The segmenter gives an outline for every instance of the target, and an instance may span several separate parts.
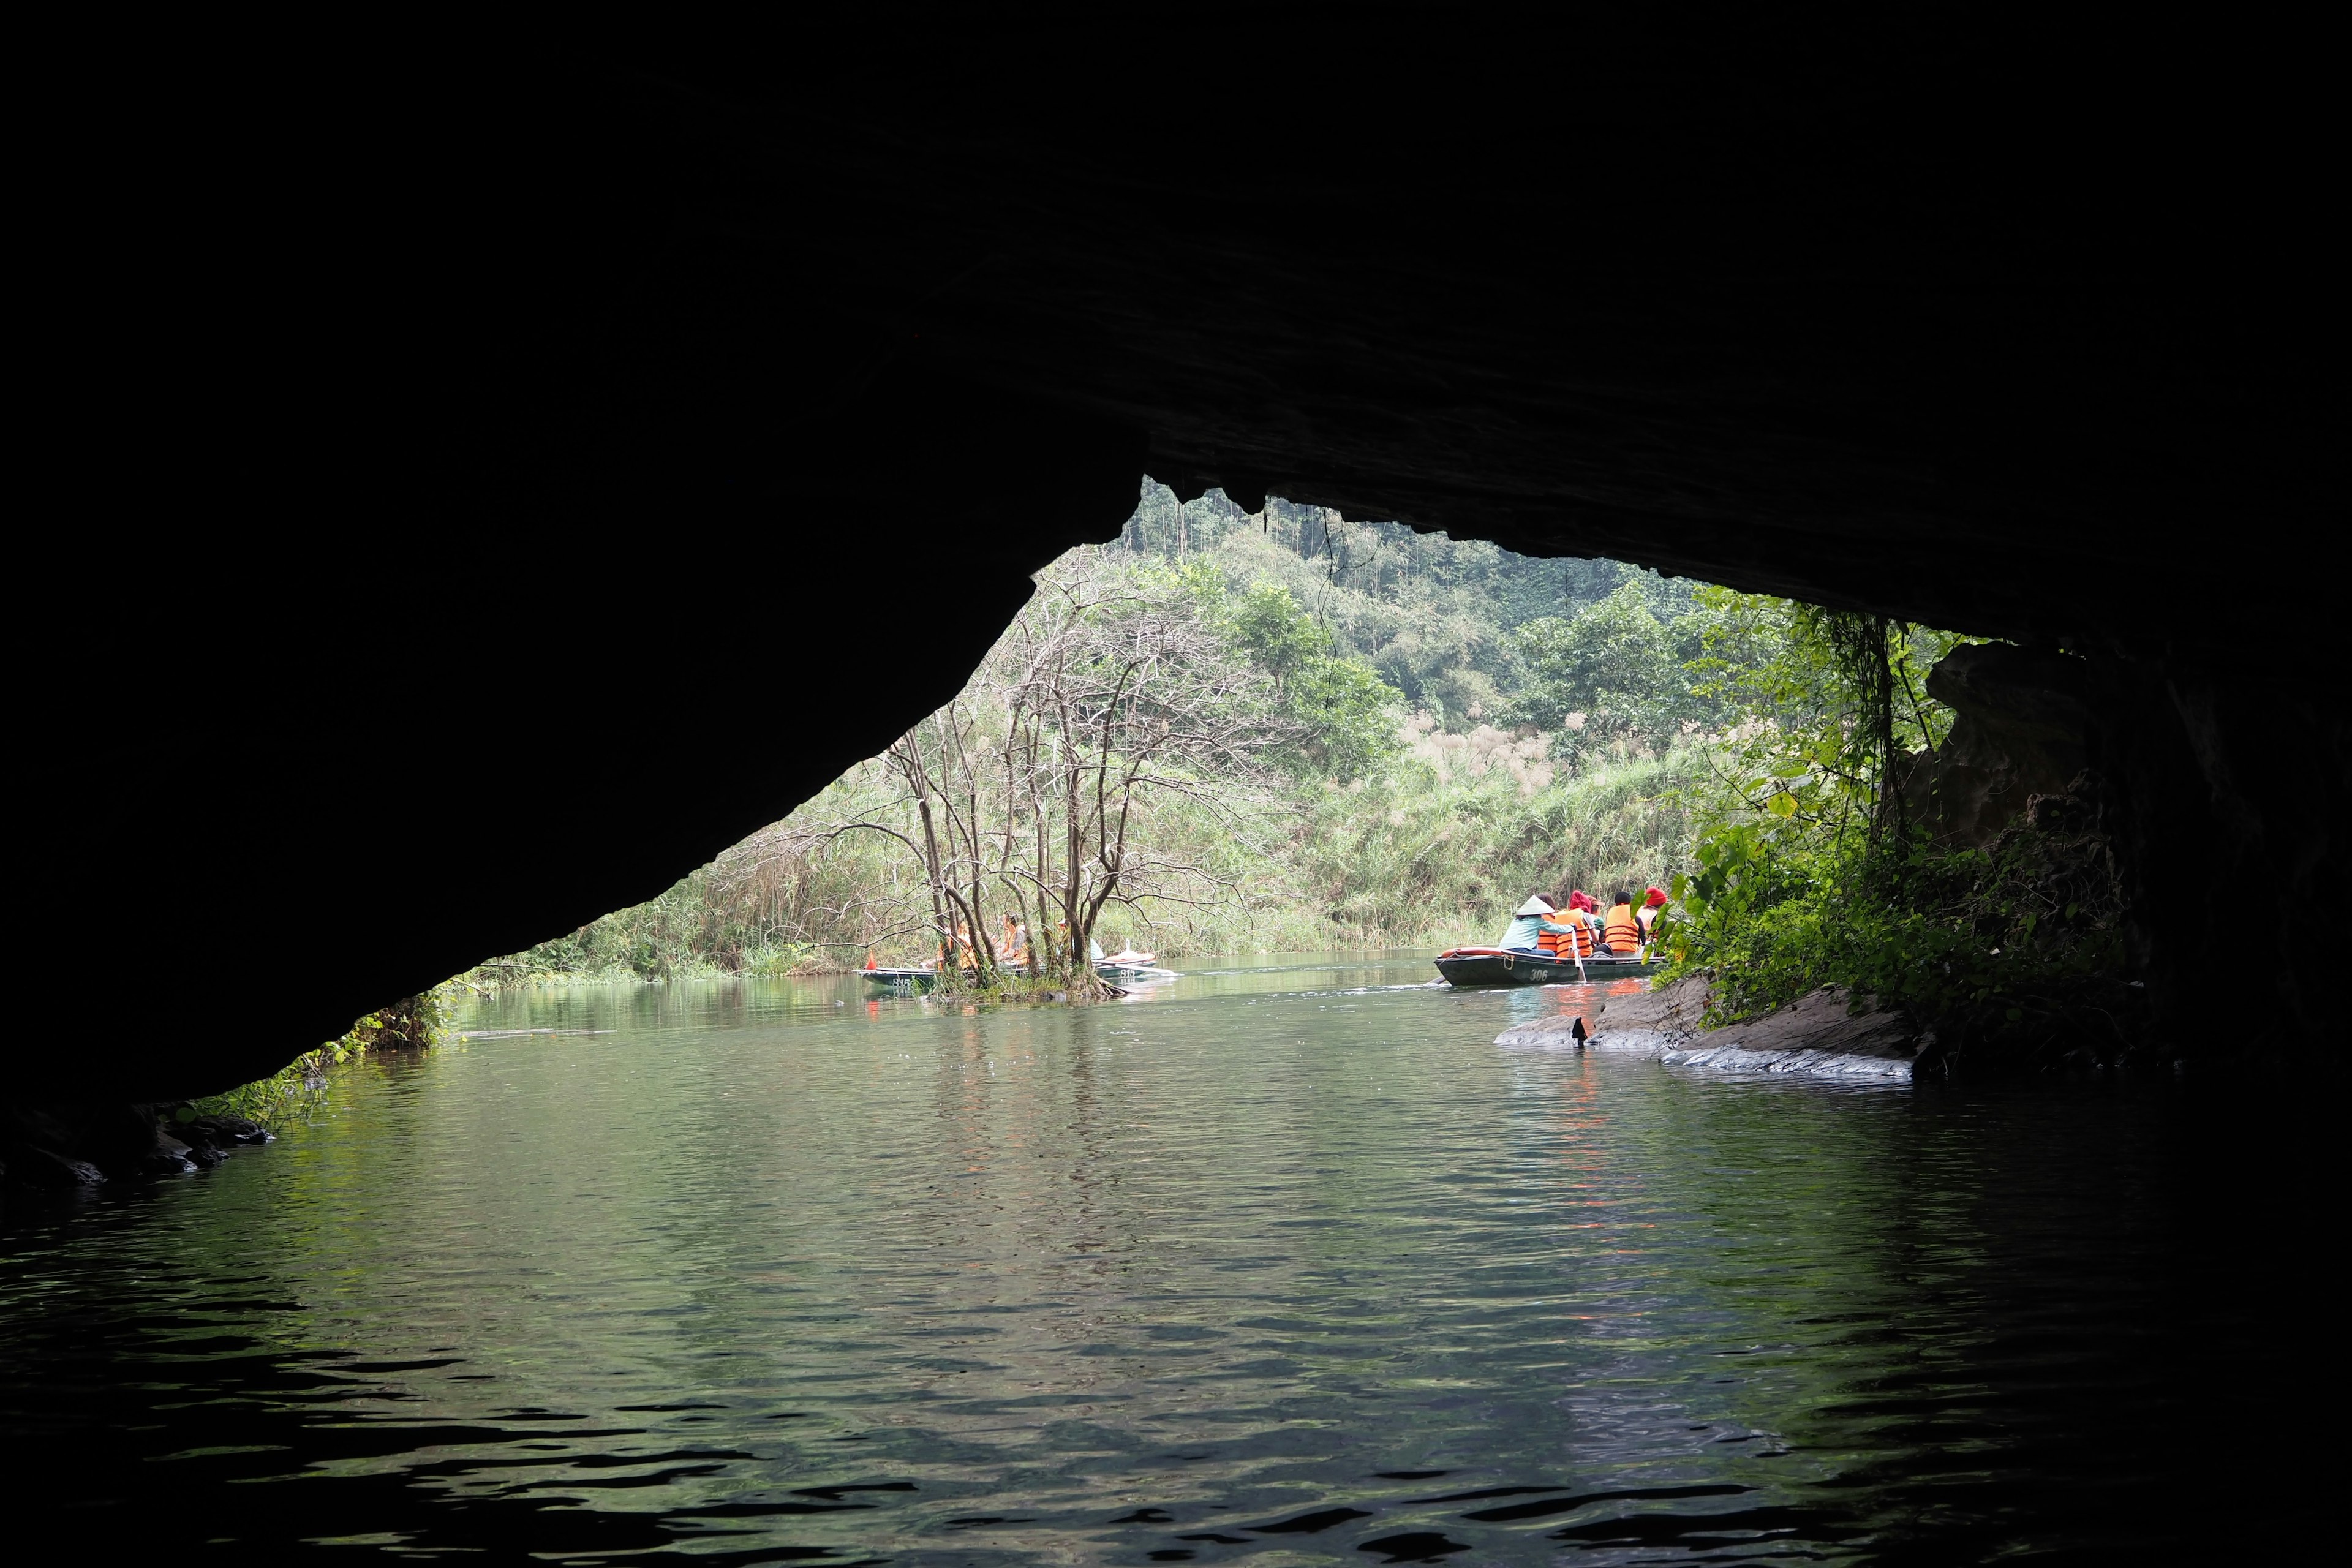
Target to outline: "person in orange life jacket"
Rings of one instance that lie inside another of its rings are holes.
[[[1630,893],[1622,889],[1614,894],[1612,904],[1602,919],[1602,934],[1607,952],[1613,956],[1630,956],[1639,952],[1643,940],[1643,927],[1633,911]]]
[[[953,927],[951,939],[943,944],[943,959],[951,954],[956,966],[964,970],[977,972],[978,962],[969,925],[959,916],[950,915],[950,921]]]
[[[1643,904],[1634,911],[1643,934],[1643,942],[1645,947],[1655,941],[1657,925],[1668,896],[1660,889],[1651,885],[1645,890]]]
[[[1558,927],[1548,925],[1542,941],[1545,948],[1558,959],[1570,960],[1592,957],[1598,945],[1597,926],[1592,917],[1593,902],[1590,896],[1580,889],[1570,891],[1565,907],[1557,911]]]
[[[1498,946],[1507,950],[1548,956],[1542,942],[1546,933],[1559,934],[1569,929],[1550,922],[1546,917],[1556,912],[1550,902],[1539,894],[1532,894],[1517,910]]]

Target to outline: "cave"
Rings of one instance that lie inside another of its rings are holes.
[[[1591,554],[2016,643],[1988,704],[2065,709],[2140,916],[2135,958],[2162,1013],[2217,942],[2261,948],[2241,996],[2260,1027],[2195,1032],[2203,1055],[2329,1060],[2347,802],[2344,710],[2319,656],[2332,513],[2314,461],[2333,437],[2314,186],[2321,98],[2183,37],[1843,25],[1833,41],[1747,22],[1711,33],[1565,36],[1541,49],[1402,11],[1309,26],[1211,16],[1143,36],[1042,20],[713,39],[507,40],[457,58],[411,42],[297,65],[261,51],[204,74],[160,64],[89,88],[94,162],[49,236],[73,349],[55,382],[92,519],[44,529],[47,583],[19,639],[32,658],[30,961],[50,973],[114,941],[102,1027],[62,985],[14,1049],[16,1094],[161,1101],[262,1077],[376,1005],[640,900],[795,805],[953,691],[1056,553],[1117,532],[1143,477],[1256,507],[1268,493],[1544,555]]]

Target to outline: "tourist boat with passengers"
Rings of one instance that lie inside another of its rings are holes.
[[[1663,966],[1656,960],[1637,956],[1615,957],[1597,954],[1579,960],[1525,951],[1489,947],[1455,948],[1439,955],[1434,962],[1443,978],[1456,987],[1581,984],[1605,984],[1616,980],[1648,976]]]

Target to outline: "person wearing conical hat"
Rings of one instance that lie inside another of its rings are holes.
[[[1554,906],[1540,894],[1532,894],[1515,913],[1512,921],[1497,945],[1505,949],[1539,952],[1539,942],[1545,917],[1554,912]]]

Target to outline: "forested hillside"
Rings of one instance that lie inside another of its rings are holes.
[[[1721,764],[1775,698],[1748,677],[1786,649],[1790,607],[1600,560],[1541,560],[1276,500],[1247,515],[1215,491],[1186,506],[1149,482],[1119,541],[1074,552],[1039,575],[1040,592],[954,703],[814,800],[652,901],[478,971],[479,980],[814,969],[931,954],[942,928],[1003,931],[1008,920],[1051,941],[1131,943],[1163,955],[1488,942],[1528,892],[1664,885],[1693,867],[1694,818],[1747,804]]]

